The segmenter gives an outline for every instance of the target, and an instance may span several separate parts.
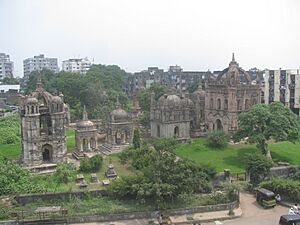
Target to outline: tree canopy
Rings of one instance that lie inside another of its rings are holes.
[[[239,117],[239,129],[235,136],[235,140],[240,140],[247,137],[250,143],[256,143],[258,148],[261,149],[262,153],[271,157],[268,147],[267,141],[273,139],[276,141],[289,141],[294,143],[299,140],[299,136],[300,130],[299,125],[299,121],[297,117],[290,109],[286,107],[282,104],[278,102],[275,102],[268,105],[260,104],[255,105],[247,112],[241,113]]]
[[[208,182],[210,176],[207,172],[207,169],[196,165],[192,162],[187,160],[177,158],[174,152],[177,142],[175,139],[162,138],[154,141],[155,145],[143,144],[139,149],[128,148],[121,153],[124,157],[120,156],[123,162],[127,160],[127,163],[130,163],[133,168],[137,170],[136,176],[124,177],[113,182],[108,191],[114,196],[122,198],[136,199],[141,202],[155,202],[158,206],[162,203],[168,201],[174,201],[180,194],[191,194],[200,191],[204,192],[210,190],[210,186]]]
[[[128,99],[123,90],[126,76],[126,72],[117,66],[113,65],[92,65],[89,71],[84,75],[76,73],[65,72],[53,73],[52,71],[45,69],[41,71],[43,85],[46,90],[54,94],[63,93],[65,102],[70,106],[71,118],[76,120],[82,116],[82,109],[85,104],[90,118],[106,118],[107,114],[114,109],[118,97],[119,97],[119,101],[127,110],[128,106]],[[37,78],[40,72],[33,71],[30,76],[25,93],[29,93],[35,89]]]

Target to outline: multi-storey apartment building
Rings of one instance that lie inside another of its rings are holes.
[[[24,79],[27,80],[28,80],[30,73],[34,71],[38,71],[43,69],[45,68],[50,70],[54,72],[58,72],[58,62],[57,58],[46,58],[43,54],[39,54],[41,55],[35,56],[32,58],[28,58],[24,60],[23,61],[24,75]]]
[[[63,61],[62,66],[62,70],[68,72],[73,72],[77,73],[86,74],[86,73],[89,69],[91,65],[91,63],[88,58],[81,58],[77,59],[70,59]]]
[[[278,70],[266,70],[264,76],[265,86],[264,93],[265,103],[268,104],[273,102],[278,101],[282,102],[285,106],[290,107],[292,111],[300,116],[300,111],[299,113],[300,105],[300,70],[284,70],[280,69]]]
[[[10,61],[10,57],[9,55],[4,53],[0,53],[0,80],[2,80],[6,77],[12,78],[13,77],[13,73],[14,65],[12,61]]]

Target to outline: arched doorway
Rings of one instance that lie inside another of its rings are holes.
[[[52,161],[52,157],[53,149],[51,145],[47,144],[43,146],[42,149],[42,154],[43,162],[50,162]]]
[[[219,118],[218,120],[217,118],[216,123],[217,130],[223,130],[222,122],[221,122]]]
[[[179,137],[179,128],[176,126],[175,125],[174,132],[174,136],[175,138]]]

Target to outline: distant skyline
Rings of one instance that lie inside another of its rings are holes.
[[[300,69],[300,0],[294,0],[191,0],[73,0],[0,0],[0,52],[8,53],[15,66],[15,75],[23,77],[23,60],[43,53],[47,57],[58,57],[60,67],[63,60],[80,57],[86,57],[98,64],[116,64],[128,72],[134,72],[157,66],[165,70],[172,65],[179,65],[185,70],[221,70],[228,66],[233,51],[236,59],[245,70],[254,67],[261,69]]]

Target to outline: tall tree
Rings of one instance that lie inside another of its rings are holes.
[[[136,149],[140,148],[141,142],[140,138],[140,134],[139,129],[134,129],[133,138],[133,147]]]
[[[155,100],[158,100],[161,96],[167,92],[167,87],[163,85],[157,83],[153,83],[150,87],[150,88],[145,89],[140,92],[139,91],[138,98],[139,104],[142,110],[146,112],[150,112],[150,97],[152,92],[156,93],[155,94]]]
[[[289,141],[294,143],[299,140],[300,129],[299,126],[299,120],[295,114],[288,108],[282,104],[278,102],[274,102],[269,105],[258,104],[253,107],[247,112],[241,113],[239,117],[239,130],[235,135],[235,139],[238,140],[248,137],[248,141],[251,143],[256,143],[258,148],[261,150],[264,155],[271,159],[270,151],[268,148],[268,140],[273,139],[276,141]]]

